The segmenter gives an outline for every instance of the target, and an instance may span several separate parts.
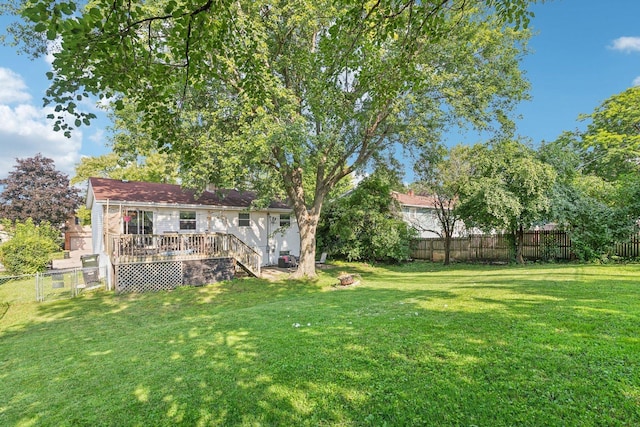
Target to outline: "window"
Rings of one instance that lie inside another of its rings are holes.
[[[290,214],[280,214],[280,227],[289,227],[291,223],[291,218]]]
[[[238,218],[238,226],[241,227],[249,227],[250,225],[250,214],[248,213],[239,213]]]
[[[179,230],[196,230],[196,211],[180,211],[180,217]]]
[[[140,210],[125,210],[123,217],[123,226],[125,234],[153,234],[153,212]]]

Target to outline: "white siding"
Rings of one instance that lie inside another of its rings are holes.
[[[154,213],[154,234],[162,234],[166,232],[179,232],[179,211],[175,211],[171,209],[156,209]]]
[[[435,209],[406,206],[402,206],[402,212],[403,220],[415,229],[416,229],[420,238],[435,238],[440,237],[443,231],[437,216]],[[459,221],[454,230],[453,237],[459,237],[465,235],[466,231],[463,222]]]
[[[92,233],[92,251],[96,254],[103,253],[104,251],[103,233],[104,227],[104,206],[100,203],[93,203],[91,211]]]
[[[247,213],[246,211],[236,210],[219,210],[184,208],[164,208],[144,209],[154,211],[154,234],[161,234],[169,232],[184,233],[194,233],[217,232],[233,234],[262,255],[262,265],[276,265],[280,251],[288,251],[294,255],[299,256],[300,240],[297,225],[295,221],[295,216],[291,214],[291,226],[284,228],[279,228],[280,214],[263,211],[249,211],[250,226],[239,226],[239,213]],[[196,210],[196,230],[180,230],[180,210],[185,211]]]

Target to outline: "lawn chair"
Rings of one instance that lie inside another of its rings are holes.
[[[316,265],[324,265],[326,263],[327,253],[325,252],[324,251],[321,255],[320,260],[316,262]]]

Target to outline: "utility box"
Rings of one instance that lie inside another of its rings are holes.
[[[99,267],[99,261],[98,263],[99,254],[91,254],[89,255],[85,255],[81,256],[81,260],[82,266],[83,268],[92,267]]]
[[[88,285],[93,283],[97,283],[100,281],[99,276],[99,263],[98,259],[100,254],[92,254],[90,255],[85,255],[81,256],[81,260],[83,271],[83,276],[85,284]]]

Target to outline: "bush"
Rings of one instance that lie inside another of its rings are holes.
[[[391,195],[391,185],[378,175],[372,175],[361,182],[359,186],[349,194],[330,203],[325,209],[318,228],[318,246],[320,251],[329,252],[335,258],[341,258],[351,261],[372,261],[397,262],[410,259],[410,242],[415,236],[415,231],[402,220],[397,202]]]
[[[10,235],[11,239],[0,246],[0,261],[10,274],[32,274],[38,272],[45,271],[51,259],[51,253],[60,249],[60,232],[45,221],[36,226],[31,218],[23,222],[17,221],[13,223],[4,220],[3,225]]]

